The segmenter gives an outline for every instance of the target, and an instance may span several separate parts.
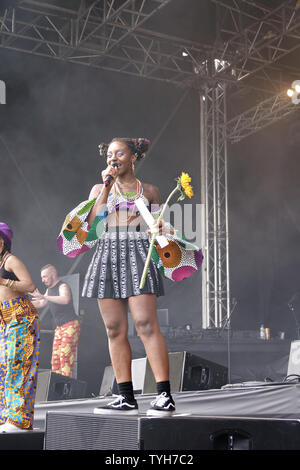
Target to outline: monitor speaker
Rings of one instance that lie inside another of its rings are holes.
[[[37,385],[36,398],[36,403],[42,402],[53,401],[65,400],[72,399],[85,398],[86,388],[87,385],[86,382],[64,376],[60,374],[54,373],[49,370],[43,370],[38,373]]]
[[[172,392],[215,389],[220,388],[228,382],[228,369],[225,367],[193,354],[184,351],[180,352],[169,353],[170,381]],[[133,386],[135,393],[157,393],[156,382],[148,360],[145,356],[145,358],[134,359],[132,362],[132,376]],[[105,395],[110,390],[117,394],[116,385],[113,372],[112,367],[108,366],[104,372],[102,383],[100,390],[100,395]]]
[[[185,351],[179,352],[169,353],[170,377],[171,390],[175,392],[197,390],[201,390],[216,389],[220,388],[228,382],[228,369],[225,367],[194,354]],[[152,393],[156,392],[156,383],[149,363],[147,362],[145,378],[143,386],[143,393]]]
[[[199,416],[195,415],[187,416],[179,415],[169,418],[141,418],[139,433],[141,450],[166,450],[177,449],[178,451],[187,449],[192,450],[266,450],[294,450],[299,449],[300,441],[300,419],[263,418],[212,416]]]

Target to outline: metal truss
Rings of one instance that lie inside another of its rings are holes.
[[[221,53],[218,59],[226,61],[224,71],[229,67],[234,71],[237,81],[242,80],[255,74],[256,76],[269,67],[271,71],[271,80],[280,79],[280,74],[284,68],[270,67],[279,61],[292,52],[300,48],[300,7],[297,8],[297,0],[290,0],[271,3],[279,6],[270,8],[271,2],[258,3],[244,0],[212,0],[222,12],[218,15],[224,17],[219,29],[219,42],[222,41],[222,46],[216,48],[216,53]],[[299,73],[299,65],[295,70]]]
[[[26,0],[19,0],[17,8],[6,9],[0,23],[0,34],[1,42],[0,47],[56,59],[71,61],[90,66],[104,68],[118,72],[125,71],[124,60],[130,62],[130,57],[118,49],[121,44],[125,47],[126,38],[134,37],[134,31],[172,0],[99,0],[91,2],[77,1],[78,10],[73,10],[53,5],[42,1]],[[112,62],[103,63],[103,57],[110,58]],[[138,47],[146,52],[142,44]],[[138,44],[138,38],[134,41]]]
[[[270,92],[276,95],[286,86],[294,80],[299,78],[300,67],[280,63],[289,53],[294,52],[300,47],[300,11],[299,2],[295,0],[272,0],[272,8],[269,1],[257,0],[209,0],[215,5],[218,25],[218,33],[215,43],[211,45],[200,44],[142,28],[143,24],[172,0],[54,0],[50,3],[42,0],[14,0],[10,2],[15,8],[6,8],[0,21],[0,47],[48,57],[151,79],[167,81],[181,87],[193,87],[199,89],[208,83],[215,87],[220,81],[231,85],[228,95],[247,88],[251,94],[253,89],[261,89],[270,96]]]
[[[270,94],[277,95],[294,80],[300,77],[300,66],[288,66],[277,63],[287,55],[300,47],[300,8],[296,8],[296,0],[281,1],[276,8],[268,6],[270,2],[243,0],[211,0],[216,6],[219,27],[217,39],[213,45],[202,44],[144,29],[143,24],[172,0],[75,0],[71,2],[67,0],[48,2],[40,0],[13,0],[14,8],[6,9],[0,19],[0,47],[121,73],[168,82],[181,87],[191,87],[199,90],[207,85],[216,87],[220,82],[229,84],[228,95],[247,89],[251,94],[254,89],[262,90],[269,98]]]
[[[204,234],[205,240],[202,282],[202,328],[212,328],[225,326],[224,322],[229,319],[230,313],[229,251],[228,218],[228,195],[227,172],[227,150],[226,127],[227,120],[226,105],[226,86],[220,84],[215,88],[206,88],[200,95],[201,169],[201,184],[202,200],[205,205],[205,221]]]
[[[252,108],[228,121],[226,129],[227,135],[227,140],[233,143],[239,142],[246,137],[257,132],[270,125],[294,113],[300,114],[300,106],[292,103],[291,99],[287,95],[285,91],[280,94],[271,97],[258,104],[258,105]]]

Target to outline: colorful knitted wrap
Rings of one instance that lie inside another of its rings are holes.
[[[101,213],[96,216],[91,226],[89,226],[87,219],[90,212],[97,198],[82,202],[69,213],[66,217],[57,240],[57,244],[59,249],[66,257],[73,258],[90,249],[95,245],[106,229],[106,220],[108,213],[107,209],[103,209]],[[164,234],[169,243],[165,248],[161,248],[157,243],[152,251],[152,257],[159,271],[164,277],[176,282],[190,276],[200,268],[203,260],[202,250],[193,244],[189,243],[178,231],[169,226],[169,232]]]

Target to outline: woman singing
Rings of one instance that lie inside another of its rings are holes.
[[[134,163],[143,157],[150,143],[145,139],[136,140],[115,138],[108,146],[101,144],[100,153],[106,158],[107,168],[102,173],[103,182],[108,176],[112,177],[108,184],[98,184],[91,189],[90,199],[97,198],[88,218],[88,222],[91,226],[96,216],[105,206],[108,213],[106,231],[97,244],[96,250],[85,279],[83,295],[89,297],[97,297],[100,311],[107,331],[110,355],[120,395],[116,400],[102,408],[97,408],[95,412],[102,413],[117,410],[123,410],[129,413],[137,413],[138,407],[134,397],[131,373],[131,348],[127,337],[128,327],[127,311],[130,310],[137,333],[143,342],[148,359],[157,383],[158,398],[152,404],[152,412],[168,414],[176,410],[170,391],[168,351],[159,327],[156,310],[156,297],[163,294],[162,278],[153,262],[148,273],[147,281],[142,291],[138,288],[149,246],[149,239],[146,227],[136,211],[134,200],[141,196],[148,207],[159,207],[161,200],[158,189],[150,184],[141,183],[134,175]]]
[[[166,249],[155,248],[156,256],[151,258],[144,285],[141,290],[140,284],[149,248],[149,230],[136,208],[135,200],[142,199],[155,219],[160,215],[161,198],[157,187],[139,181],[134,174],[134,164],[144,157],[149,147],[149,141],[144,139],[114,138],[109,144],[100,144],[100,155],[106,158],[107,167],[102,173],[103,184],[97,184],[91,189],[89,200],[81,203],[67,215],[58,238],[58,246],[61,252],[69,257],[74,257],[96,245],[95,252],[87,272],[83,288],[83,296],[97,299],[100,311],[106,328],[111,359],[120,396],[105,407],[96,408],[94,413],[105,413],[122,412],[137,415],[138,407],[134,396],[131,371],[132,354],[128,338],[128,323],[127,312],[130,310],[137,333],[142,341],[156,381],[158,395],[146,414],[167,416],[175,412],[175,405],[170,392],[168,351],[158,323],[156,302],[157,297],[164,294],[161,273],[175,281],[187,277],[199,267],[198,259],[200,252],[194,255],[193,249],[185,250],[185,241],[176,235],[175,230],[165,233],[166,225],[162,224],[164,234],[168,240]],[[172,269],[177,271],[172,278]],[[159,229],[154,226],[155,234]]]
[[[34,407],[38,367],[39,351],[39,320],[38,315],[34,307],[25,294],[34,290],[34,284],[27,269],[20,259],[11,253],[12,229],[6,224],[0,221],[0,433],[16,432],[32,430],[34,414]]]

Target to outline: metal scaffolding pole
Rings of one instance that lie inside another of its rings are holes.
[[[205,253],[202,271],[202,328],[220,328],[229,317],[230,313],[229,249],[228,220],[228,192],[227,169],[227,150],[226,127],[227,122],[226,103],[226,85],[219,84],[213,88],[206,88],[204,92],[200,93],[200,110],[201,162],[201,183],[202,187],[201,200],[205,207],[204,249]]]

